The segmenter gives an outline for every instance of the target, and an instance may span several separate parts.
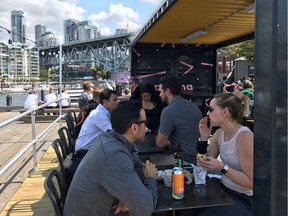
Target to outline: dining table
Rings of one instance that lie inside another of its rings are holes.
[[[147,157],[155,155],[171,154],[171,150],[168,148],[162,148],[157,146],[156,143],[156,135],[150,133],[146,133],[145,137],[143,142],[137,143],[135,145],[135,149],[136,149],[139,156],[147,156]]]
[[[227,205],[231,205],[235,203],[220,187],[216,182],[207,176],[205,185],[195,185],[194,181],[188,185],[185,184],[184,191],[184,200],[176,200],[172,199],[172,188],[164,185],[163,181],[158,181],[157,185],[158,189],[158,203],[156,207],[155,212],[172,211],[172,215],[178,215],[183,210],[189,210],[189,215],[191,216],[195,215],[199,213],[200,208],[218,206]]]

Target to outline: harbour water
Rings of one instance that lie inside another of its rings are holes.
[[[29,93],[28,90],[27,92],[21,93],[9,93],[9,94],[12,98],[12,105],[15,106],[19,106],[24,105],[24,103]],[[5,106],[6,104],[6,100],[8,93],[0,93],[0,106]],[[40,96],[39,94],[38,98]]]

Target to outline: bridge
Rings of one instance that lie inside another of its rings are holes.
[[[119,34],[112,36],[106,36],[100,37],[96,39],[85,41],[67,43],[62,45],[62,65],[79,65],[84,66],[88,68],[92,66],[98,66],[99,68],[113,72],[126,71],[130,70],[130,44],[132,41],[135,33],[127,33],[123,34]],[[59,57],[60,47],[58,44],[57,46],[47,47],[40,48],[39,52],[40,58],[40,63],[41,67],[50,68],[54,66],[59,66]]]

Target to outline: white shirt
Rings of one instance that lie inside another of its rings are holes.
[[[33,109],[37,107],[38,106],[37,103],[38,99],[38,95],[34,94],[29,94],[25,101],[24,106],[25,109]]]
[[[88,150],[93,142],[102,131],[106,132],[108,129],[112,129],[112,128],[110,120],[110,114],[108,110],[101,104],[99,104],[96,109],[91,111],[89,115],[84,122],[82,126],[78,137],[76,141],[75,150],[76,151],[82,149],[84,149]]]
[[[49,103],[56,100],[57,98],[57,97],[54,93],[50,93],[46,95],[45,96],[45,103]],[[46,106],[52,107],[56,107],[57,105],[57,103],[55,102],[53,103],[52,103]]]
[[[69,97],[68,93],[63,92],[61,95],[62,95],[62,100],[61,100],[58,102],[62,105],[60,106],[66,106],[66,107],[70,105],[70,95]],[[60,95],[58,96],[60,97]]]

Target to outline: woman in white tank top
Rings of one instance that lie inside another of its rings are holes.
[[[235,204],[226,206],[206,208],[200,215],[202,216],[211,215],[227,215],[240,216],[252,215],[253,177],[253,138],[254,136],[250,129],[241,125],[241,119],[249,110],[249,101],[247,97],[239,91],[235,91],[234,93],[225,93],[215,96],[211,101],[209,110],[206,117],[201,120],[199,124],[199,130],[201,135],[197,147],[197,153],[206,154],[206,159],[197,162],[200,163],[198,164],[209,171],[218,171],[222,173],[222,178],[220,185],[230,196],[234,200]],[[213,127],[219,126],[220,127],[213,135],[207,150],[207,141]],[[220,154],[221,160],[216,160]],[[210,121],[210,125],[208,128],[208,121]]]

